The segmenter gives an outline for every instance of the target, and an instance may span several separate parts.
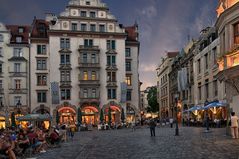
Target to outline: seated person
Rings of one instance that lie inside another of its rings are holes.
[[[7,134],[2,135],[0,139],[0,154],[5,155],[3,156],[8,156],[9,158],[10,159],[16,159],[16,156],[13,150],[15,148],[15,144],[13,140],[11,140],[11,138],[10,134],[7,133]]]
[[[42,149],[42,141],[41,143],[38,139],[38,136],[36,132],[32,129],[30,129],[30,131],[27,136],[28,136],[30,143],[32,147],[32,148],[36,150],[36,152],[40,152]]]
[[[18,137],[17,141],[18,145],[22,150],[21,152],[24,154],[27,148],[30,147],[30,142],[26,134],[26,132],[22,133],[21,131],[18,135]]]
[[[58,144],[60,142],[60,138],[58,132],[57,134],[56,129],[53,129],[50,134],[51,144]]]

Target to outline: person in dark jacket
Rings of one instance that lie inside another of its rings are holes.
[[[151,119],[149,124],[150,128],[150,130],[151,136],[155,136],[155,130],[156,124],[154,120],[152,119]]]

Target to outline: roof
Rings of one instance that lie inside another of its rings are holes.
[[[177,56],[179,53],[180,52],[167,52],[167,54],[168,58],[172,58]]]
[[[31,34],[31,38],[48,38],[49,22],[46,21],[42,19],[34,19],[32,26]]]
[[[31,26],[23,25],[6,25],[6,27],[9,31],[10,29],[11,34],[11,38],[10,43],[13,44],[28,44],[29,37],[30,27]],[[17,42],[16,39],[17,37],[21,37],[22,39],[22,41],[21,42]],[[23,30],[23,32],[19,32],[19,28],[22,28]]]
[[[126,34],[127,32],[127,37],[126,41],[138,41],[138,31],[137,33],[138,28],[137,25],[133,25],[135,26],[124,27],[125,29]]]

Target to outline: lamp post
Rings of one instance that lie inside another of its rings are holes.
[[[175,99],[175,107],[176,117],[175,115],[176,119],[176,125],[175,132],[175,136],[179,136],[179,132],[178,123],[178,116],[177,118],[178,110],[178,104],[177,106],[178,102],[179,94],[177,93],[176,92],[174,97]]]

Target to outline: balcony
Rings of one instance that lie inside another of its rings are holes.
[[[12,94],[27,94],[28,92],[27,88],[19,89],[11,89],[13,88],[9,89],[9,93]]]
[[[107,87],[119,87],[117,85],[117,81],[107,81]]]
[[[84,45],[80,45],[79,47],[79,51],[83,51],[81,50],[85,51],[83,50],[89,50],[98,51],[99,53],[100,50],[98,46],[90,46]]]
[[[98,80],[79,80],[79,85],[82,86],[88,85],[87,86],[89,85],[94,86],[100,86],[100,81]]]
[[[88,60],[85,62],[81,61],[80,57],[78,60],[79,62],[78,61],[79,65],[79,68],[100,68],[100,63],[92,63],[92,62]]]
[[[60,64],[60,65],[59,69],[62,70],[72,70],[71,64]]]
[[[27,77],[27,72],[9,72],[9,76],[12,77]]]
[[[61,81],[60,83],[60,87],[63,88],[72,88],[71,81]]]

